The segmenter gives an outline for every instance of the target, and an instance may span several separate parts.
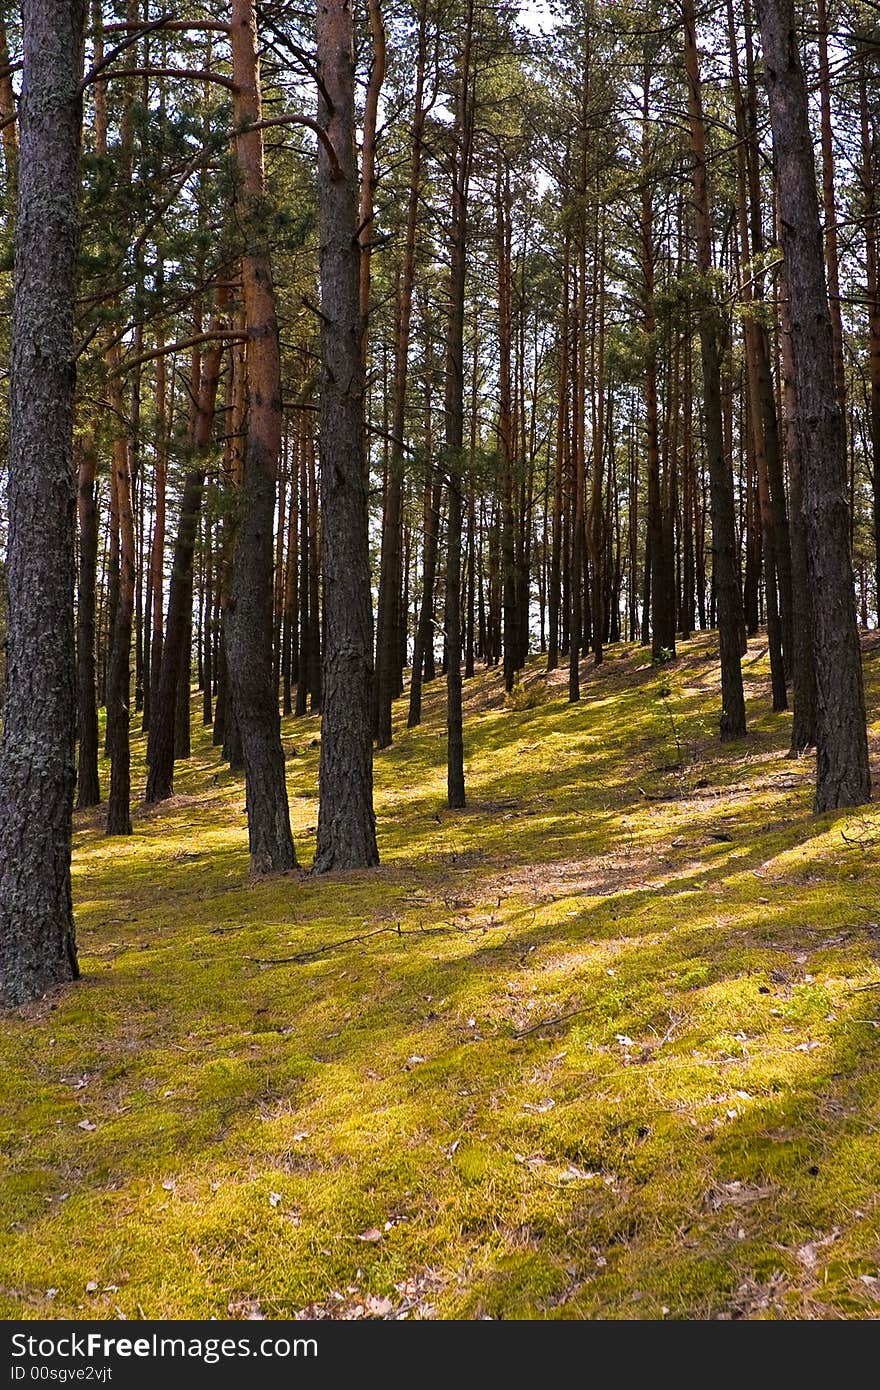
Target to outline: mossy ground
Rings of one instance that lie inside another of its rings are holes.
[[[513,709],[505,708],[495,671],[467,683],[467,811],[446,811],[442,688],[429,687],[423,727],[407,732],[398,707],[395,747],[376,756],[376,804],[383,867],[372,872],[248,883],[243,783],[225,770],[201,727],[172,804],[137,811],[132,838],[106,839],[99,815],[77,816],[74,882],[83,981],[52,999],[3,1019],[0,1061],[0,1317],[433,1316],[444,1318],[873,1318],[880,1314],[880,808],[817,818],[811,814],[812,759],[786,760],[790,716],[770,714],[765,647],[753,643],[745,666],[751,733],[724,749],[716,740],[717,671],[712,640],[697,638],[659,672],[639,648],[614,649],[598,671],[585,662],[582,703],[568,706],[563,675],[546,682],[534,663]],[[309,866],[317,812],[318,722],[285,720],[292,816],[300,861]],[[865,650],[872,749],[877,753],[880,655]]]

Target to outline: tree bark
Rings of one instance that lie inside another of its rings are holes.
[[[872,489],[872,513],[875,554],[874,572],[877,621],[880,627],[880,273],[877,268],[880,257],[880,227],[878,223],[878,207],[877,184],[878,156],[871,126],[866,68],[868,57],[863,48],[859,55],[859,105],[860,109],[861,173],[865,246],[865,282],[868,323],[869,434],[871,458],[868,468]]]
[[[793,716],[789,757],[797,757],[816,743],[816,688],[812,641],[812,607],[802,489],[800,452],[797,423],[797,397],[791,335],[787,280],[783,273],[780,286],[780,328],[785,431],[785,448],[790,490],[790,519],[792,598],[792,643],[791,650],[792,672]]]
[[[7,587],[8,607],[6,688],[0,756],[0,1005],[19,1005],[78,975],[71,893],[71,822],[75,773],[74,524],[73,411],[75,378],[73,328],[78,229],[78,158],[82,113],[80,88],[84,10],[81,0],[23,0],[24,67],[20,117],[20,164],[10,382]]]
[[[96,582],[98,541],[98,516],[95,487],[97,457],[94,437],[90,434],[83,442],[79,462],[77,486],[77,505],[79,525],[79,559],[77,593],[77,706],[78,728],[77,809],[99,805],[101,799],[98,767],[99,741],[97,706],[95,648]]]
[[[517,603],[517,563],[514,544],[514,465],[515,447],[513,434],[512,383],[512,304],[511,267],[512,217],[509,166],[499,155],[495,184],[498,323],[498,420],[497,425],[501,472],[501,570],[503,623],[502,638],[504,687],[508,693],[513,689],[515,675],[520,666]]]
[[[700,336],[703,377],[705,448],[710,481],[713,568],[720,650],[722,708],[719,723],[722,742],[736,739],[747,732],[741,668],[743,617],[736,543],[733,486],[729,459],[725,457],[720,385],[721,358],[718,337],[717,312],[709,282],[712,271],[712,233],[707,176],[707,153],[693,0],[683,0],[685,43],[685,64],[687,72],[698,268],[705,280],[700,318]]]
[[[424,432],[426,457],[423,502],[423,546],[422,589],[414,639],[409,707],[407,724],[410,728],[418,726],[421,720],[421,703],[423,680],[433,679],[434,610],[434,595],[438,552],[441,493],[440,485],[434,474],[434,464],[431,456],[433,436],[431,374],[432,359],[431,344],[427,346],[428,365],[424,390]],[[428,674],[428,656],[432,673]]]
[[[119,579],[114,621],[110,636],[106,697],[107,711],[107,751],[111,764],[106,830],[109,835],[132,833],[130,809],[130,752],[131,646],[135,583],[135,551],[129,445],[126,436],[118,434],[113,443],[111,466],[113,470],[119,538]],[[117,377],[110,388],[118,430],[125,416],[123,393]],[[108,357],[112,367],[118,366],[118,349],[112,349]]]
[[[404,457],[405,413],[420,191],[423,131],[426,115],[423,106],[424,77],[426,58],[426,20],[427,0],[420,0],[409,187],[404,252],[399,284],[399,307],[396,339],[388,485],[383,525],[377,615],[376,655],[376,741],[379,748],[390,745],[392,738],[391,704],[396,693],[401,612],[400,597],[400,554]],[[361,304],[363,309],[363,271],[362,267]]]
[[[274,518],[281,443],[281,391],[280,354],[269,248],[270,227],[263,225],[265,189],[262,130],[247,129],[262,119],[253,0],[233,0],[231,11],[231,41],[235,84],[236,150],[242,197],[240,213],[247,229],[247,253],[241,257],[245,322],[248,334],[245,357],[247,412],[243,478],[238,498],[229,601],[226,613],[226,655],[231,706],[240,735],[245,774],[251,871],[256,875],[289,870],[297,863],[291,832],[277,694],[273,681],[273,552]]]
[[[317,58],[320,86],[318,120],[335,154],[335,169],[323,141],[318,144],[318,188],[320,233],[321,349],[320,443],[323,559],[324,635],[318,836],[313,872],[369,867],[378,863],[372,792],[372,618],[368,542],[368,499],[363,424],[364,369],[361,350],[363,326],[359,297],[358,186],[355,147],[354,76],[352,14],[346,0],[319,0],[317,11]]]
[[[446,585],[444,623],[446,642],[447,718],[447,802],[449,809],[461,809],[466,803],[463,754],[461,592],[462,490],[464,425],[464,331],[469,182],[473,139],[473,103],[471,97],[471,59],[474,17],[474,0],[468,0],[465,17],[465,31],[460,55],[455,114],[452,201],[448,248],[450,268],[444,399],[444,438],[448,493]]]
[[[745,313],[743,327],[750,426],[757,479],[764,561],[764,579],[767,604],[767,630],[770,661],[773,710],[780,711],[787,708],[786,675],[783,657],[783,632],[780,614],[783,566],[779,562],[780,545],[771,493],[768,456],[778,445],[776,413],[771,390],[768,403],[766,391],[762,389],[761,372],[770,365],[762,361],[764,340],[753,309],[752,270],[752,249],[749,233],[749,209],[747,191],[747,135],[740,79],[733,0],[727,0],[728,30],[736,127],[738,138],[736,157],[737,173],[737,212],[739,225],[741,295]]]
[[[791,336],[797,396],[797,425],[813,617],[813,646],[816,680],[817,750],[816,812],[867,802],[871,794],[863,687],[849,540],[844,419],[835,383],[833,341],[824,272],[819,206],[805,86],[797,45],[792,0],[762,0],[758,7],[775,155],[782,243],[788,277]]]
[[[185,477],[172,565],[165,630],[152,704],[148,744],[148,771],[145,800],[149,804],[169,799],[173,794],[177,709],[181,680],[181,666],[186,658],[185,684],[187,700],[186,716],[188,721],[189,673],[187,631],[191,618],[191,591],[193,558],[204,487],[205,465],[197,460],[210,443],[224,344],[218,341],[211,345],[200,372],[190,440],[197,462]],[[161,563],[159,552],[154,548],[153,561],[159,575]],[[218,313],[211,326],[219,331],[223,323]],[[224,303],[228,291],[218,289],[218,302]],[[154,594],[157,612],[161,612],[161,599],[157,602]],[[154,634],[154,651],[158,645]]]

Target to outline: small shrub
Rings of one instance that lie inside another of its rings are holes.
[[[526,684],[517,674],[512,690],[505,695],[505,708],[514,711],[523,711],[536,708],[546,703],[548,696],[546,684],[541,680],[533,680]]]

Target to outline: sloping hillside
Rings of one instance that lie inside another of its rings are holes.
[[[424,726],[407,733],[401,705],[395,746],[375,759],[382,868],[352,875],[248,883],[243,783],[225,771],[203,730],[171,804],[137,814],[131,839],[106,840],[98,818],[78,819],[74,871],[83,981],[57,998],[4,1020],[1,1045],[0,1316],[224,1316],[644,1318],[875,1317],[880,1309],[880,811],[812,818],[810,760],[786,760],[789,718],[768,713],[765,645],[753,643],[746,666],[751,736],[725,751],[715,741],[717,690],[711,638],[685,644],[676,665],[653,671],[642,649],[613,650],[601,670],[584,664],[584,700],[570,708],[564,684],[532,667],[509,709],[493,672],[466,686],[467,811],[446,812],[442,688],[429,687]],[[299,859],[310,862],[317,811],[318,721],[285,722],[292,812]],[[868,643],[866,665],[873,751],[878,753],[880,662]]]

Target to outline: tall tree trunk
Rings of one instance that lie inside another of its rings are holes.
[[[508,693],[512,690],[516,671],[520,667],[517,603],[517,566],[514,542],[514,459],[515,453],[512,400],[512,361],[511,208],[509,166],[499,157],[495,183],[498,322],[498,438],[501,472],[501,562],[503,633],[502,638],[504,687]]]
[[[758,7],[777,174],[782,246],[786,261],[797,401],[797,421],[810,582],[813,604],[813,640],[817,704],[817,773],[815,811],[865,803],[871,796],[864,698],[849,541],[844,420],[835,383],[832,331],[825,282],[818,200],[805,85],[797,45],[792,0],[762,0]]]
[[[201,368],[190,439],[196,462],[185,477],[172,564],[165,631],[154,688],[147,750],[148,770],[145,799],[148,804],[168,799],[173,795],[177,708],[182,679],[181,668],[185,663],[186,715],[188,721],[189,675],[187,632],[191,621],[191,592],[193,557],[204,488],[205,466],[203,456],[211,438],[217,392],[224,348],[221,342],[212,344]],[[217,290],[218,312],[212,322],[212,331],[222,331],[223,322],[219,310],[229,292]],[[153,563],[160,565],[159,552],[154,548]]]
[[[299,474],[300,504],[300,553],[298,678],[294,714],[299,717],[306,715],[308,704],[310,652],[310,584],[309,477],[306,450],[303,445],[300,452]]]
[[[594,320],[597,320],[595,342],[596,349],[593,376],[594,417],[591,492],[586,521],[592,580],[591,601],[593,622],[592,643],[595,664],[602,664],[606,611],[604,587],[605,569],[605,522],[602,497],[605,455],[605,241],[604,215],[600,210],[597,218],[594,308]]]
[[[647,479],[647,521],[644,616],[641,639],[643,644],[647,642],[649,613],[652,662],[660,662],[666,653],[675,653],[674,616],[670,627],[668,606],[665,601],[664,576],[666,569],[664,554],[665,535],[663,523],[657,370],[658,349],[655,298],[656,255],[652,182],[650,169],[652,153],[650,138],[651,108],[650,102],[651,60],[647,52],[643,68],[642,144],[643,170],[640,203],[640,247],[642,290],[642,325],[646,349],[644,384]]]
[[[284,578],[282,632],[282,710],[285,717],[293,713],[292,691],[298,679],[297,620],[299,604],[299,509],[298,504],[301,449],[298,438],[291,448],[290,485],[287,532],[286,565]]]
[[[153,529],[150,550],[148,591],[151,597],[149,671],[144,710],[144,729],[148,732],[156,703],[161,665],[163,637],[164,564],[165,552],[168,450],[166,416],[166,376],[163,337],[161,331],[157,336],[157,347],[160,353],[156,365],[156,395],[155,402],[156,422]]]
[[[548,579],[548,672],[557,669],[559,663],[562,591],[563,488],[567,462],[566,454],[568,389],[568,331],[570,256],[570,235],[567,228],[564,237],[561,318],[558,342],[557,421],[553,484],[553,511],[551,552]]]
[[[273,681],[273,526],[281,442],[281,390],[280,357],[266,213],[262,131],[248,128],[262,121],[253,0],[232,0],[231,25],[236,133],[235,142],[242,201],[240,213],[247,228],[247,252],[241,259],[245,321],[248,334],[245,359],[247,406],[244,466],[233,545],[232,576],[226,615],[226,654],[231,705],[241,739],[245,774],[251,871],[256,875],[289,870],[297,864],[291,832],[277,694]]]
[[[472,329],[470,407],[470,435],[469,450],[470,472],[467,490],[467,529],[466,580],[467,600],[464,623],[465,631],[465,680],[474,677],[476,604],[475,591],[477,580],[477,530],[476,485],[473,466],[476,453],[479,429],[480,345],[479,318],[479,305],[475,302]]]
[[[707,152],[693,0],[683,0],[683,13],[691,143],[698,270],[704,278],[700,325],[701,356],[703,372],[705,445],[710,481],[713,569],[720,651],[722,708],[719,722],[722,741],[733,740],[746,734],[746,719],[741,670],[743,619],[736,543],[733,486],[729,459],[725,457],[720,384],[721,366],[717,310],[709,284],[712,268],[712,233],[707,176]]]
[[[474,16],[474,0],[467,0],[463,43],[459,56],[456,100],[451,214],[448,246],[450,259],[449,306],[445,368],[444,419],[445,460],[448,484],[447,555],[444,624],[446,643],[447,717],[447,803],[450,809],[463,808],[466,803],[463,752],[460,583],[461,567],[463,442],[464,438],[464,331],[469,182],[473,139],[473,104],[471,94],[471,57]]]
[[[318,143],[318,190],[320,233],[321,333],[320,434],[324,619],[322,694],[323,713],[319,781],[319,818],[314,872],[368,867],[379,863],[372,795],[372,621],[368,539],[368,505],[363,423],[364,372],[361,348],[363,325],[359,299],[358,182],[355,148],[354,76],[352,15],[346,0],[319,0],[317,11],[317,59],[320,82],[318,120],[327,140]]]
[[[739,224],[741,296],[745,314],[743,327],[750,425],[757,478],[759,508],[763,543],[765,588],[767,603],[767,630],[770,661],[773,710],[787,709],[786,676],[783,658],[783,636],[780,612],[781,571],[777,528],[770,488],[768,454],[771,448],[778,449],[775,406],[771,389],[769,401],[771,422],[764,411],[768,401],[761,387],[759,360],[763,341],[753,309],[752,270],[752,251],[749,234],[749,211],[747,191],[747,137],[744,106],[741,89],[733,0],[727,0],[727,15],[736,126],[738,140],[736,156],[737,170],[737,211]]]
[[[20,115],[20,167],[10,381],[7,586],[8,606],[6,689],[0,761],[0,1005],[19,1005],[78,975],[71,893],[71,821],[75,773],[74,527],[75,497],[73,458],[74,351],[73,326],[77,245],[77,163],[80,137],[83,6],[80,0],[23,0],[24,71]]]
[[[871,460],[868,467],[872,488],[872,512],[875,555],[874,571],[876,619],[880,627],[880,268],[880,226],[878,222],[878,196],[877,189],[880,154],[875,149],[875,138],[872,133],[866,68],[869,57],[863,46],[859,53],[859,94],[861,151],[862,155],[861,172],[865,245],[865,279],[868,325],[869,433]]]
[[[839,277],[837,212],[835,200],[835,166],[832,135],[833,131],[831,100],[832,85],[829,65],[827,0],[817,0],[820,131],[822,162],[822,208],[824,227],[825,261],[832,341],[835,388],[842,415],[845,421],[845,399],[846,395],[842,313]]]
[[[791,334],[787,280],[783,274],[780,287],[781,349],[785,428],[785,448],[791,499],[790,520],[792,588],[792,672],[793,716],[789,757],[797,757],[816,743],[816,686],[812,639],[812,602],[810,586],[797,419],[797,397]]]
[[[117,519],[119,528],[119,583],[113,628],[111,632],[107,679],[107,750],[111,763],[111,771],[106,826],[107,834],[131,834],[130,797],[130,751],[131,647],[135,581],[135,551],[129,443],[121,434],[114,439],[111,465],[113,469]],[[111,396],[118,428],[125,416],[123,393],[118,380],[111,382]],[[113,349],[108,357],[113,367],[119,363],[118,350]]]
[[[400,590],[400,550],[403,490],[405,414],[420,191],[423,132],[426,116],[423,99],[426,56],[426,22],[427,0],[421,0],[419,11],[413,119],[411,141],[410,174],[404,251],[399,283],[399,303],[396,338],[388,484],[383,526],[377,613],[376,658],[376,737],[378,748],[388,746],[392,739],[391,705],[396,691],[399,666]]]
[[[790,527],[780,440],[779,413],[774,387],[768,327],[759,313],[753,319],[753,338],[773,522],[783,651],[787,678],[793,661],[792,570]],[[745,142],[747,161],[750,242],[753,261],[757,263],[749,278],[753,281],[753,298],[760,303],[764,298],[764,277],[761,271],[761,258],[765,251],[761,198],[760,170],[761,154],[758,142],[758,120],[751,8],[748,0],[743,7],[746,60]]]
[[[372,60],[365,99],[362,132],[362,151],[357,234],[360,246],[359,269],[359,299],[362,327],[361,345],[363,362],[366,370],[371,290],[371,260],[373,239],[375,235],[374,220],[375,195],[378,179],[376,164],[377,122],[380,96],[386,69],[386,37],[380,0],[366,0],[372,47]]]
[[[409,709],[407,724],[411,729],[421,722],[421,701],[423,680],[433,679],[434,609],[434,596],[438,551],[441,496],[440,484],[435,475],[432,457],[433,432],[431,376],[432,360],[431,346],[429,343],[424,402],[425,468],[423,518],[423,545],[422,590],[414,640]],[[431,660],[429,677],[428,659],[430,655]]]
[[[77,809],[94,806],[100,803],[100,786],[98,768],[99,740],[97,706],[95,647],[96,580],[98,541],[98,515],[95,490],[97,455],[94,436],[90,434],[83,441],[78,469],[77,500],[79,527],[79,560],[77,594],[77,698],[78,730]]]

